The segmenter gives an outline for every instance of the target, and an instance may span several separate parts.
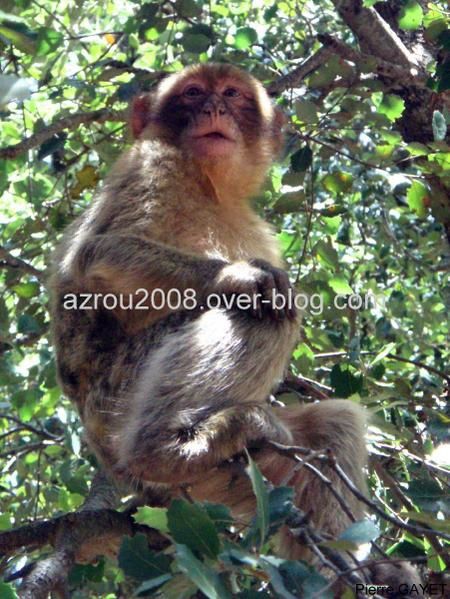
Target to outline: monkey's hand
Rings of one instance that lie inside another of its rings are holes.
[[[288,444],[292,442],[292,436],[289,429],[278,419],[271,408],[267,406],[245,404],[220,410],[205,417],[197,414],[194,423],[190,414],[179,415],[179,421],[176,427],[172,423],[155,431],[153,422],[143,423],[143,427],[130,439],[128,435],[121,438],[123,442],[119,452],[121,459],[115,471],[117,476],[131,475],[137,479],[179,485],[181,481],[189,483],[204,478],[207,471],[243,452],[245,448],[256,449],[263,446],[265,441],[270,440]]]
[[[225,306],[247,311],[253,316],[260,319],[267,315],[278,321],[285,318],[294,319],[296,315],[296,310],[293,300],[294,292],[286,272],[263,260],[256,259],[249,262],[236,262],[223,267],[213,281],[209,292],[220,296]]]

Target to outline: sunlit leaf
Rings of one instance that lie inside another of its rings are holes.
[[[427,213],[426,200],[429,194],[427,187],[419,181],[413,181],[407,193],[407,201],[409,206],[420,218],[424,218]]]
[[[251,45],[257,41],[257,33],[253,28],[249,27],[243,27],[245,28],[238,29],[235,36],[235,44],[236,48],[240,50],[244,50],[248,49]]]
[[[423,19],[423,9],[417,1],[413,0],[409,0],[401,7],[398,21],[399,27],[405,30],[413,30],[417,29],[421,26]]]

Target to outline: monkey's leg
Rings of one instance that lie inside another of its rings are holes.
[[[189,481],[204,475],[205,469],[212,467],[257,441],[267,438],[289,443],[290,433],[274,415],[266,400],[276,380],[281,378],[298,334],[298,322],[287,319],[278,322],[270,319],[259,321],[243,313],[214,310],[205,313],[176,332],[168,335],[157,350],[151,351],[141,371],[117,431],[116,444],[119,468],[139,479],[175,484]]]
[[[364,493],[366,488],[363,470],[366,463],[366,452],[364,440],[365,426],[364,412],[358,405],[346,400],[327,400],[317,404],[275,410],[280,418],[291,430],[294,444],[315,450],[331,449],[337,462],[356,486]],[[265,450],[254,456],[262,472],[273,484],[293,486],[295,491],[295,503],[301,510],[309,515],[311,525],[319,532],[336,537],[351,524],[351,520],[345,513],[335,496],[316,474],[290,459],[270,450]],[[248,477],[224,464],[208,472],[201,481],[196,482],[189,490],[190,496],[197,500],[229,505],[236,519],[250,522],[256,508],[255,497]],[[414,585],[420,590],[421,579],[416,569],[409,564],[376,563],[358,573],[362,578],[373,584],[387,585],[397,590],[402,585]],[[285,527],[278,533],[276,553],[288,559],[304,559],[321,567],[321,563],[305,545],[301,544],[292,531]],[[321,462],[313,461],[313,465],[332,482],[333,488],[357,520],[364,517],[365,506],[353,494],[331,468]],[[336,597],[341,597],[344,587],[338,585],[332,588]],[[323,574],[334,579],[334,573],[321,568]],[[415,596],[423,596],[418,590]]]
[[[316,404],[277,409],[276,414],[293,435],[292,444],[319,451],[330,449],[341,467],[360,490],[365,492],[365,483],[363,471],[366,461],[364,412],[358,405],[346,400],[326,400]],[[296,506],[309,515],[312,526],[320,531],[337,537],[351,522],[336,498],[318,476],[289,457],[285,457],[269,449],[255,453],[254,458],[266,478],[275,485],[294,486]],[[212,470],[206,477],[192,486],[191,496],[199,501],[223,502],[231,507],[236,517],[248,519],[254,514],[255,500],[249,479],[245,474],[238,476],[224,466]],[[330,468],[317,460],[310,463],[332,481],[333,487],[348,507],[356,519],[363,518],[364,506],[354,496]],[[288,558],[299,559],[308,555],[307,549],[298,543],[293,534],[286,527],[279,536],[279,553]]]
[[[364,493],[366,488],[363,470],[366,464],[365,429],[364,411],[358,405],[346,400],[328,400],[317,403],[281,411],[281,419],[290,429],[293,436],[293,444],[316,450],[330,450],[337,462],[356,486]],[[315,473],[304,466],[296,465],[292,460],[270,452],[264,455],[258,463],[265,476],[275,484],[283,483],[295,488],[295,503],[300,509],[309,515],[312,526],[322,532],[337,536],[350,525],[351,521],[344,511],[337,498]],[[357,520],[363,518],[364,506],[352,493],[333,470],[322,462],[312,460],[311,464],[331,480],[333,489]],[[291,532],[286,529],[281,535],[279,552],[293,559],[299,559],[305,556],[305,548],[298,544]]]

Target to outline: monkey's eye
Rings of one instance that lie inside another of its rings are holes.
[[[197,97],[203,94],[203,90],[199,86],[191,85],[192,86],[188,86],[183,92],[183,95],[190,98]]]
[[[238,90],[236,88],[232,87],[229,87],[224,90],[223,95],[226,97],[230,97],[235,98],[239,96],[240,94]]]

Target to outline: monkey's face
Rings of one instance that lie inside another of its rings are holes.
[[[245,144],[244,130],[247,124],[244,115],[247,110],[249,119],[257,115],[251,93],[245,86],[232,79],[223,79],[218,81],[208,82],[197,77],[187,79],[182,87],[179,94],[174,95],[168,107],[174,107],[179,118],[177,124],[181,124],[179,132],[179,139],[182,145],[187,148],[197,157],[201,159],[223,158],[236,152],[237,146]]]
[[[148,110],[137,99],[132,123],[135,136],[161,138],[181,148],[187,153],[202,162],[212,162],[242,159],[261,154],[271,158],[280,146],[282,119],[281,114],[273,107],[262,85],[253,77],[231,65],[213,64],[189,67],[180,73],[169,76],[160,83],[151,98],[147,96]]]

